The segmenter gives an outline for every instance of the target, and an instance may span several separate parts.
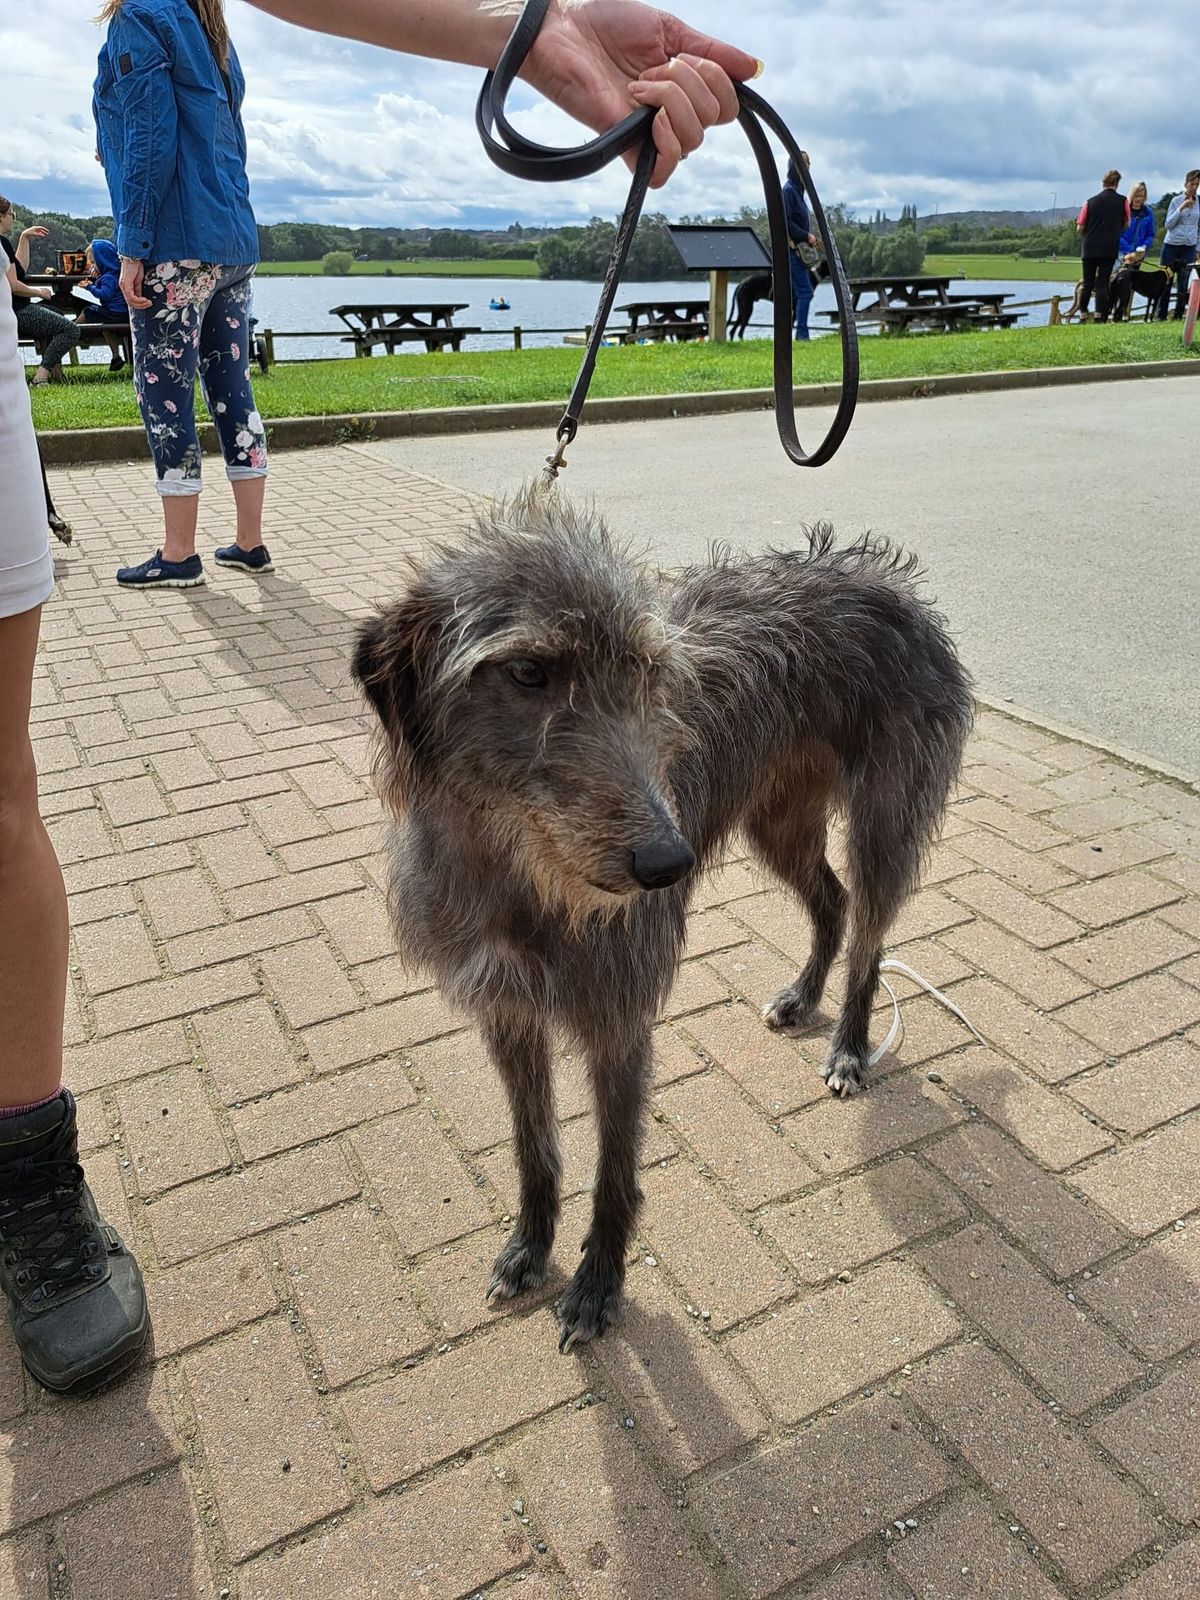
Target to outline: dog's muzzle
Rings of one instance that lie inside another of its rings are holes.
[[[631,871],[634,879],[642,889],[661,889],[676,884],[695,864],[695,855],[687,841],[678,833],[659,835],[633,851],[631,857]]]

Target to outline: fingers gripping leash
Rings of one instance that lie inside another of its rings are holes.
[[[573,148],[557,150],[526,139],[507,121],[504,103],[533,45],[549,7],[549,0],[527,0],[495,69],[486,74],[475,112],[477,128],[490,160],[509,174],[536,181],[564,181],[590,175],[635,146],[641,145],[626,207],[621,217],[580,371],[557,430],[555,455],[546,458],[545,483],[549,487],[566,464],[565,451],[575,437],[615,293],[645,199],[656,156],[652,130],[653,108],[635,112],[604,134]],[[788,238],[778,171],[763,125],[772,131],[798,169],[825,252],[838,310],[842,361],[842,381],[838,407],[825,436],[813,451],[805,452],[798,437],[794,409],[790,295],[777,293],[774,300],[774,405],[781,444],[793,464],[814,468],[830,460],[846,435],[856,408],[859,379],[859,356],[851,293],[831,229],[814,186],[802,151],[776,111],[746,84],[736,84],[740,125],[751,145],[761,176],[770,227],[773,272],[777,285],[790,283]]]

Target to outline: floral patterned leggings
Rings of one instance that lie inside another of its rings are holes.
[[[143,296],[152,302],[149,308],[131,310],[134,359],[134,388],[156,470],[158,492],[162,495],[195,495],[201,490],[201,454],[195,418],[194,386],[197,375],[219,438],[228,476],[232,481],[267,475],[265,430],[254,402],[250,381],[252,346],[250,321],[252,265],[222,266],[189,260],[148,265],[143,282]]]

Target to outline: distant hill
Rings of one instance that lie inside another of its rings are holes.
[[[945,226],[957,222],[967,229],[988,230],[995,227],[1016,231],[1023,231],[1032,227],[1049,227],[1075,216],[1077,206],[1066,204],[1055,209],[990,211],[986,210],[944,211],[916,217],[918,232],[932,226]]]

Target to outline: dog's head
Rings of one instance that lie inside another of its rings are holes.
[[[615,909],[640,891],[666,887],[687,874],[696,859],[677,822],[667,769],[688,736],[674,710],[687,688],[688,670],[682,643],[669,620],[663,587],[617,552],[599,519],[557,498],[530,494],[486,514],[463,547],[443,551],[418,573],[406,594],[360,630],[352,669],[379,716],[385,741],[380,771],[385,798],[396,812],[444,810],[488,831],[522,864],[544,897],[577,913]]]

